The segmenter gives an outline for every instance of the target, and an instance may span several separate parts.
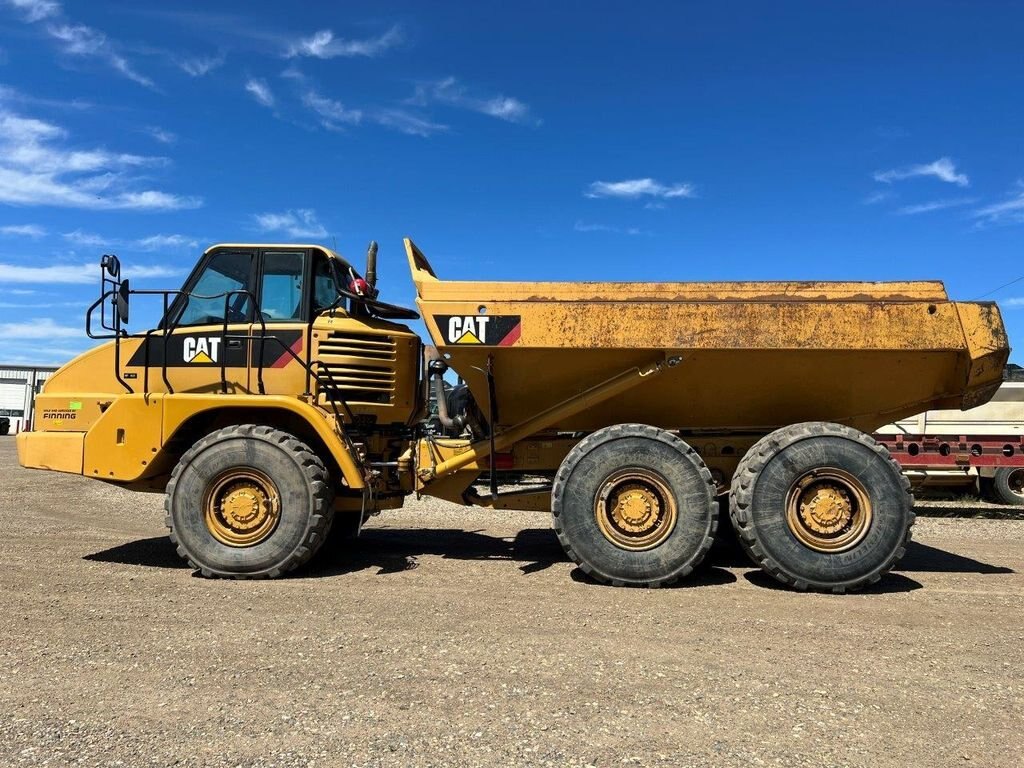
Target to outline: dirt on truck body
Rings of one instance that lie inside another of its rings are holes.
[[[910,488],[888,451],[867,434],[881,425],[930,408],[968,408],[987,401],[998,387],[1009,350],[999,310],[992,302],[950,302],[941,283],[518,283],[441,281],[414,243],[405,241],[420,313],[378,300],[375,244],[371,244],[364,276],[333,251],[314,245],[228,244],[209,248],[180,291],[136,292],[122,279],[116,257],[104,257],[102,295],[86,316],[89,335],[110,340],[58,370],[37,398],[36,431],[18,436],[19,460],[26,466],[77,473],[141,490],[165,491],[168,527],[181,555],[206,576],[274,577],[303,564],[333,535],[356,534],[365,518],[419,493],[482,507],[549,510],[565,552],[592,577],[616,585],[659,586],[687,576],[708,552],[718,521],[718,495],[728,492],[730,520],[752,561],[783,583],[799,589],[843,592],[874,582],[903,555],[913,521]],[[127,333],[130,298],[140,293],[157,294],[166,309],[158,329]],[[421,315],[433,340],[428,347],[402,322]],[[424,426],[432,386],[439,428]],[[465,382],[446,392],[443,379],[450,368]]]

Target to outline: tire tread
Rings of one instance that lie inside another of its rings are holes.
[[[669,577],[636,584],[608,578],[597,572],[577,554],[565,534],[559,515],[562,497],[566,487],[566,479],[570,472],[562,469],[572,467],[589,452],[600,444],[620,437],[639,436],[655,440],[674,447],[688,457],[696,457],[701,476],[710,489],[713,497],[717,497],[717,488],[710,471],[700,458],[695,449],[676,435],[649,425],[641,424],[618,424],[592,433],[575,445],[566,456],[554,479],[551,498],[553,527],[557,537],[567,556],[590,577],[596,581],[618,587],[625,586],[641,586],[653,588],[668,586],[689,575],[698,566],[712,546],[718,526],[718,514],[712,514],[709,532],[701,543],[698,554],[690,566]]]
[[[844,425],[827,422],[802,422],[779,429],[762,438],[750,448],[740,461],[734,474],[730,492],[729,514],[733,527],[742,546],[754,563],[778,581],[799,591],[820,591],[841,594],[859,589],[877,582],[902,558],[911,539],[911,530],[915,522],[914,499],[910,482],[887,448],[863,432]],[[853,440],[869,448],[889,463],[901,480],[901,486],[906,494],[910,512],[902,543],[885,562],[864,577],[828,587],[820,587],[786,573],[780,564],[765,551],[756,538],[751,521],[750,508],[755,480],[763,468],[782,449],[801,440],[825,435],[838,436]]]
[[[288,433],[264,425],[242,424],[223,428],[207,434],[184,453],[172,472],[166,488],[164,507],[166,515],[165,524],[169,532],[169,537],[178,555],[205,578],[229,578],[240,580],[277,578],[303,565],[313,556],[325,539],[331,527],[333,494],[329,474],[324,463],[307,445]],[[267,571],[250,574],[215,571],[197,562],[184,547],[176,534],[171,513],[171,501],[174,489],[181,474],[200,453],[219,442],[237,438],[262,440],[283,448],[295,458],[306,477],[314,499],[314,509],[302,541],[281,564]]]

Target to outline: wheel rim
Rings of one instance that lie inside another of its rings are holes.
[[[659,545],[672,533],[677,521],[677,510],[674,498],[666,481],[657,473],[644,469],[627,469],[613,474],[602,484],[595,501],[595,515],[598,526],[605,538],[619,548],[634,551],[649,550]]]
[[[851,549],[863,539],[871,524],[873,508],[865,486],[852,474],[837,468],[820,468],[804,474],[791,487],[787,496],[786,511],[787,523],[791,531],[801,543],[816,551],[827,553],[837,553]]]
[[[280,519],[280,495],[275,484],[264,472],[251,468],[233,468],[222,473],[209,484],[203,500],[204,517],[207,528],[212,536],[225,545],[235,547],[248,547],[261,543],[272,534]]]
[[[1024,467],[1011,472],[1007,478],[1007,485],[1010,491],[1015,495],[1024,498]]]

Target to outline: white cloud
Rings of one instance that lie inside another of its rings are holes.
[[[28,321],[9,323],[0,323],[0,337],[17,339],[21,340],[30,339],[77,338],[85,337],[84,329],[81,327],[60,325],[51,318],[40,318]]]
[[[394,108],[372,108],[365,110],[346,107],[343,103],[325,96],[317,91],[310,83],[308,78],[294,66],[290,66],[280,75],[284,78],[292,80],[304,89],[301,95],[303,105],[317,114],[323,127],[332,130],[342,130],[343,125],[355,125],[368,122],[386,127],[405,134],[426,137],[448,130],[448,126],[435,122],[430,119],[404,109]]]
[[[179,250],[187,248],[195,248],[199,245],[195,239],[179,234],[158,234],[138,239],[128,240],[110,239],[97,234],[76,229],[70,232],[64,233],[61,237],[78,246],[99,248],[116,247],[126,248],[130,250],[149,252],[161,250]]]
[[[138,73],[126,58],[116,51],[114,46],[102,31],[83,25],[64,23],[54,23],[46,26],[47,33],[60,43],[61,51],[67,55],[97,58],[102,60],[129,79],[143,86],[153,88],[154,84],[151,79]]]
[[[249,79],[245,85],[245,90],[253,96],[257,102],[266,107],[273,107],[275,103],[274,96],[266,82],[261,79]]]
[[[142,210],[164,210],[191,209],[200,207],[202,203],[200,198],[183,198],[179,196],[155,190],[121,193],[117,199],[118,207]]]
[[[19,205],[44,205],[90,209],[170,210],[199,207],[202,201],[197,198],[183,197],[156,190],[134,190],[144,179],[137,174],[139,169],[167,165],[168,159],[113,152],[100,148],[84,150],[66,147],[68,132],[60,126],[37,119],[24,117],[0,108],[0,203]]]
[[[0,85],[0,102],[12,102],[35,106],[44,106],[53,109],[82,111],[92,109],[95,105],[91,102],[82,99],[74,98],[69,100],[51,99],[25,94],[9,86]]]
[[[84,284],[99,283],[99,266],[95,263],[67,264],[44,266],[27,266],[5,263],[0,263],[0,281],[21,284]],[[162,266],[126,266],[122,267],[122,275],[135,279],[167,277],[179,274],[178,270]]]
[[[179,68],[192,77],[203,77],[223,65],[225,58],[224,53],[217,56],[197,56],[179,59],[176,62]]]
[[[489,97],[472,96],[453,76],[438,81],[418,84],[414,95],[407,103],[425,107],[433,102],[477,112],[510,122],[523,123],[531,121],[530,109],[526,104],[516,98],[500,95]]]
[[[972,204],[977,202],[977,198],[958,198],[954,199],[946,199],[931,201],[920,204],[904,206],[896,210],[897,215],[914,215],[952,208]]]
[[[943,157],[931,163],[914,165],[895,169],[875,172],[872,177],[877,181],[885,183],[919,177],[932,177],[944,182],[963,187],[969,186],[969,179],[966,174],[958,173],[952,160],[948,157]]]
[[[6,0],[7,4],[20,11],[24,20],[29,23],[46,22],[42,27],[47,35],[56,41],[60,49],[64,55],[94,58],[104,62],[129,79],[146,87],[154,87],[153,81],[137,72],[131,64],[118,50],[118,46],[114,43],[101,31],[85,25],[73,23],[66,19],[60,3],[49,0]]]
[[[388,108],[376,110],[369,114],[372,120],[381,125],[406,134],[427,137],[440,132],[448,131],[448,126],[401,109]]]
[[[303,105],[317,113],[320,117],[323,127],[333,130],[339,130],[339,123],[354,125],[361,122],[363,114],[360,110],[347,108],[340,102],[324,96],[313,90],[309,90],[301,96]]]
[[[177,140],[177,135],[172,132],[159,127],[160,126],[148,126],[145,130],[152,138],[161,143],[167,145],[174,144]]]
[[[61,307],[77,307],[84,308],[88,307],[91,301],[83,301],[41,302],[24,303],[8,302],[0,302],[0,309],[27,309],[31,310],[46,309]]]
[[[374,57],[401,43],[402,39],[401,28],[394,26],[380,35],[372,38],[347,40],[335,37],[333,31],[328,29],[320,30],[309,37],[296,40],[289,45],[285,55],[289,58],[302,56],[323,59],[329,59],[337,57]]]
[[[643,178],[613,182],[598,181],[591,183],[584,193],[587,198],[609,198],[638,199],[644,197],[651,197],[664,199],[683,198],[692,198],[696,196],[695,187],[689,183],[664,184],[651,178]]]
[[[35,22],[58,15],[61,11],[61,7],[60,3],[53,0],[6,0],[6,4],[21,12],[24,18],[28,22]]]
[[[315,211],[308,209],[296,209],[278,213],[269,213],[257,214],[253,217],[258,227],[265,232],[281,232],[292,238],[322,238],[327,235],[327,231],[317,218]]]
[[[97,247],[102,248],[111,245],[113,242],[95,233],[84,232],[79,228],[70,232],[63,233],[62,237],[75,245],[86,247]]]
[[[863,205],[874,205],[894,197],[894,192],[887,190],[880,190],[869,195],[862,200]]]
[[[581,221],[577,221],[574,226],[574,230],[578,232],[589,233],[601,232],[602,233],[621,234],[633,236],[642,235],[649,235],[650,233],[635,227],[622,228],[613,226],[595,223],[586,223]]]
[[[1024,308],[1024,297],[1015,297],[1003,300],[999,300],[999,305],[1005,307]]]
[[[139,250],[145,251],[193,249],[198,247],[198,243],[195,239],[179,234],[172,234],[168,235],[159,234],[132,241],[129,246]]]
[[[1024,180],[1016,182],[1019,190],[1010,198],[1001,202],[982,207],[972,212],[972,217],[976,218],[978,227],[1020,224],[1024,224]]]
[[[34,239],[42,237],[47,234],[45,229],[37,225],[30,224],[24,225],[8,225],[0,227],[0,234],[7,236],[19,236],[32,238]]]

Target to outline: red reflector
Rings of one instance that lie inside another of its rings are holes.
[[[496,453],[494,458],[495,458],[494,464],[496,469],[503,470],[511,469],[515,466],[514,455],[511,453]]]

